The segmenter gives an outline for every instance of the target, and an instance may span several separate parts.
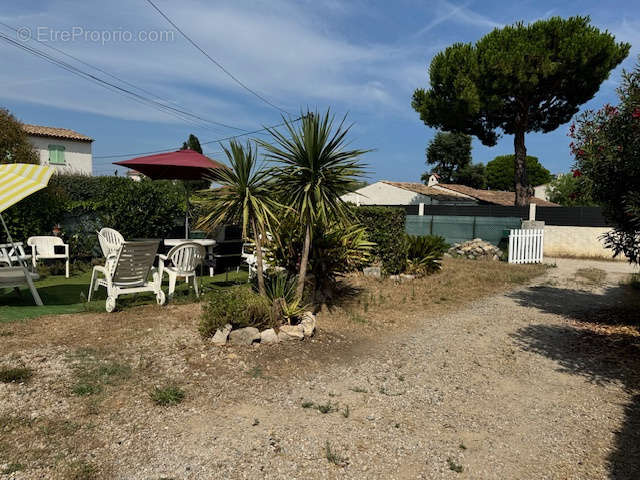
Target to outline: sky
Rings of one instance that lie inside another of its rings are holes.
[[[183,1],[154,0],[158,7],[221,66],[253,92],[294,117],[308,109],[324,111],[328,108],[340,119],[345,115],[353,125],[350,137],[352,147],[374,150],[365,156],[370,180],[418,181],[426,169],[424,149],[436,131],[425,126],[410,105],[414,89],[429,87],[428,66],[434,54],[457,42],[475,42],[494,28],[520,21],[529,22],[553,16],[590,15],[594,25],[633,45],[629,56],[583,108],[597,108],[616,99],[615,91],[623,68],[632,69],[640,52],[640,2],[618,1],[548,0],[504,1],[482,0],[387,1],[343,0]],[[0,24],[0,33],[64,60],[77,68],[173,108],[189,112],[192,116],[172,115],[74,75],[0,39],[0,104],[25,123],[70,128],[93,138],[94,174],[111,175],[116,169],[112,162],[134,157],[138,153],[179,147],[191,132],[205,143],[282,122],[282,112],[242,87],[188,43],[146,0],[26,1],[6,2],[0,12],[0,21],[17,31]],[[535,156],[553,173],[567,172],[571,167],[566,124],[547,134],[527,134],[527,153]],[[513,153],[513,136],[503,136],[495,147],[486,147],[473,139],[473,161],[486,163],[498,155]],[[223,161],[217,141],[204,145],[205,154]],[[72,55],[86,64],[66,58],[49,46]]]

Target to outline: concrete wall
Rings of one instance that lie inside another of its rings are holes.
[[[65,165],[52,165],[59,173],[80,173],[88,175],[92,175],[92,143],[87,141],[78,141],[61,139],[50,137],[46,137],[29,135],[30,141],[40,156],[40,165],[49,165],[49,145],[59,145],[65,148],[64,156],[65,158]]]
[[[585,227],[544,225],[544,256],[567,256],[612,259],[612,251],[605,248],[599,237],[610,230],[608,227]],[[626,261],[626,257],[620,256],[615,259]]]

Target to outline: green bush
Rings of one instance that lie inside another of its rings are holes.
[[[201,317],[199,331],[203,337],[209,337],[214,335],[217,329],[222,328],[227,324],[231,324],[233,328],[255,327],[260,329],[271,327],[274,322],[271,319],[271,305],[269,300],[254,293],[250,286],[242,285],[223,290],[217,290],[211,293],[205,303]]]
[[[309,301],[317,305],[333,298],[340,288],[339,283],[340,277],[349,272],[355,271],[370,263],[372,249],[376,246],[369,240],[365,227],[356,223],[352,224],[336,221],[325,223],[318,221],[313,227],[308,270],[310,274],[309,291]],[[273,238],[266,246],[267,261],[272,265],[282,268],[291,275],[295,275],[298,271],[304,239],[303,229],[294,215],[285,215],[271,233]]]
[[[95,231],[103,227],[111,227],[121,232],[126,239],[141,238],[161,238],[167,236],[183,218],[185,209],[184,185],[180,182],[143,180],[138,183],[124,177],[95,177],[75,174],[71,175],[53,175],[47,188],[21,201],[7,210],[5,215],[10,231],[17,241],[24,241],[31,235],[50,235],[54,224],[61,224],[64,239],[70,246],[71,255],[76,258],[87,258],[101,255]]]
[[[441,262],[443,255],[449,247],[444,238],[436,235],[418,236],[407,235],[407,252],[408,272],[417,275],[427,275],[441,270]]]
[[[367,231],[368,240],[375,243],[372,253],[374,258],[382,263],[382,267],[387,274],[397,274],[405,271],[407,264],[407,244],[405,240],[405,213],[402,208],[382,207],[363,206],[354,207],[353,211],[359,223],[365,227]]]
[[[283,321],[290,323],[301,316],[308,307],[296,296],[297,276],[284,271],[277,272],[269,271],[264,274],[266,296],[273,306],[273,315],[281,316],[281,319],[274,319]],[[255,293],[258,291],[257,280],[257,276],[253,276],[252,284]]]

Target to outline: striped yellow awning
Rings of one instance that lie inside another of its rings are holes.
[[[6,164],[0,165],[0,212],[4,211],[8,208],[24,198],[46,187],[54,171],[53,167],[30,164]]]

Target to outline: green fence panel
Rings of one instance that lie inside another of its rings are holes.
[[[495,245],[499,244],[504,235],[504,230],[521,227],[521,219],[517,217],[484,217],[462,216],[435,216],[426,215],[422,216],[412,215],[406,215],[406,232],[411,235],[441,235],[449,244],[463,242],[476,238],[480,238]]]

